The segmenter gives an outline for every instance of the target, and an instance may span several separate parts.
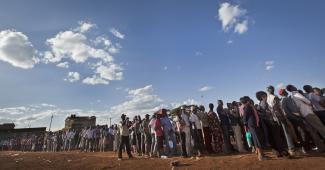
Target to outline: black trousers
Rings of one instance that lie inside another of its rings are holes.
[[[181,155],[183,156],[187,156],[186,147],[186,137],[185,132],[180,132],[181,147]]]
[[[122,151],[125,146],[126,148],[126,150],[129,157],[132,157],[130,147],[129,136],[121,136],[121,137],[118,153],[118,158],[122,158]]]
[[[268,131],[269,138],[270,142],[269,140],[272,149],[276,150],[281,153],[282,151],[286,151],[286,145],[285,143],[281,126],[275,122],[269,121],[265,121],[266,126]]]

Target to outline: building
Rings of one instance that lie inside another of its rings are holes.
[[[96,126],[96,117],[94,116],[89,117],[87,116],[77,116],[74,114],[72,114],[72,115],[66,118],[65,121],[65,128],[63,129],[81,129],[85,127]]]
[[[5,124],[0,124],[0,130],[7,130],[14,129],[15,128],[15,124],[13,123],[3,123]]]
[[[5,139],[12,138],[28,136],[34,136],[32,135],[40,136],[44,135],[46,131],[46,127],[42,127],[28,128],[19,128],[15,129],[15,124],[13,123],[6,123],[0,125],[0,142]]]

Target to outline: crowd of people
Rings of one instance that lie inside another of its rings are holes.
[[[325,148],[324,142],[325,136],[325,104],[324,89],[305,85],[302,92],[292,85],[287,85],[285,89],[279,89],[277,95],[273,86],[267,87],[266,91],[256,91],[257,104],[252,98],[245,96],[241,97],[239,101],[228,102],[225,107],[223,101],[218,100],[216,110],[213,103],[209,104],[207,112],[203,105],[182,106],[172,111],[164,109],[159,110],[151,115],[147,114],[143,119],[138,115],[131,120],[125,114],[121,114],[121,121],[109,127],[105,126],[86,127],[81,130],[70,129],[65,131],[49,132],[38,136],[34,135],[24,136],[19,139],[13,138],[1,141],[1,147],[10,150],[35,151],[44,151],[51,152],[79,150],[83,152],[112,151],[117,152],[118,160],[122,160],[122,152],[126,152],[129,158],[133,158],[133,154],[146,157],[170,157],[179,155],[183,157],[190,157],[221,153],[228,154],[237,152],[242,153],[252,152],[256,153],[259,160],[266,160],[271,158],[264,154],[264,149],[270,149],[274,155],[278,157],[291,158],[297,155],[306,154],[311,151],[324,152]]]
[[[239,102],[235,101],[227,103],[227,107],[224,107],[223,101],[219,100],[217,104],[216,112],[214,112],[214,104],[210,103],[207,113],[204,106],[198,106],[192,105],[189,110],[184,105],[178,110],[175,115],[167,114],[166,110],[162,109],[151,116],[146,114],[144,120],[139,116],[134,117],[132,122],[126,115],[122,114],[117,133],[119,137],[118,160],[122,160],[122,151],[125,150],[131,159],[135,153],[139,156],[154,157],[169,157],[175,155],[180,155],[184,157],[201,156],[205,154],[223,153],[227,154],[235,152],[244,153],[250,151],[256,152],[259,160],[266,160],[271,158],[264,154],[264,149],[271,149],[273,154],[278,157],[291,158],[297,155],[308,154],[306,153],[312,150],[319,152],[324,152],[325,126],[325,103],[324,90],[309,85],[303,86],[304,92],[292,85],[288,85],[285,89],[279,89],[277,96],[275,93],[275,88],[272,86],[267,87],[266,91],[257,91],[256,96],[258,103],[254,103],[253,99],[247,96],[241,97]]]

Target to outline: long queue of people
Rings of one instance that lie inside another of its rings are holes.
[[[188,112],[183,105],[175,115],[170,115],[166,114],[166,110],[162,109],[151,116],[147,114],[143,120],[140,116],[135,116],[132,122],[126,115],[122,114],[114,140],[115,142],[115,149],[118,145],[118,160],[122,160],[122,154],[123,150],[127,152],[129,158],[133,158],[133,153],[139,156],[152,157],[168,157],[176,155],[180,155],[183,157],[202,156],[204,154],[209,154],[222,153],[227,154],[235,152],[244,153],[250,151],[256,152],[259,160],[266,160],[271,158],[264,154],[264,149],[271,149],[273,154],[278,157],[291,158],[297,155],[307,154],[310,150],[315,150],[320,153],[325,151],[324,145],[325,133],[324,119],[325,115],[325,100],[323,91],[318,88],[314,88],[308,85],[304,86],[305,93],[292,85],[288,85],[285,90],[280,88],[278,97],[273,86],[267,87],[266,91],[258,91],[255,98],[260,102],[255,104],[253,100],[247,96],[241,97],[239,102],[235,101],[228,103],[225,109],[223,105],[223,101],[219,100],[216,112],[214,112],[214,104],[210,103],[208,112],[206,112],[204,106],[191,106]]]
[[[152,115],[146,114],[142,120],[139,115],[130,120],[125,114],[121,114],[121,122],[110,127],[104,126],[85,127],[81,130],[70,129],[65,131],[49,132],[39,135],[27,135],[20,137],[9,138],[0,142],[2,150],[41,151],[53,152],[79,150],[83,152],[113,151],[117,152],[118,160],[122,160],[122,152],[125,151],[130,159],[135,155],[147,157],[168,157],[175,156],[190,157],[221,153],[228,154],[236,152],[243,153],[256,152],[259,160],[271,159],[265,154],[264,149],[270,149],[275,156],[279,157],[290,158],[296,155],[306,154],[311,151],[324,152],[325,148],[324,142],[325,136],[325,103],[324,90],[306,84],[303,88],[305,92],[298,90],[294,85],[289,85],[284,89],[279,89],[277,96],[273,86],[267,87],[266,91],[256,91],[257,104],[248,96],[241,97],[239,102],[235,101],[227,103],[225,108],[223,101],[218,100],[216,110],[213,103],[209,104],[208,112],[203,105],[182,106],[173,113],[163,109],[156,112]]]

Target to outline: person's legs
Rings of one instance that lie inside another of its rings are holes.
[[[189,156],[193,155],[191,153],[191,147],[192,149],[191,144],[191,137],[190,130],[188,127],[185,131],[185,139],[186,137],[185,141],[186,147],[186,152],[188,156]]]
[[[239,152],[247,152],[244,148],[242,141],[242,135],[241,130],[239,125],[235,125],[237,126],[233,126],[233,129],[235,137],[237,148]]]
[[[199,152],[199,156],[203,153],[204,147],[203,134],[202,129],[198,129],[197,131],[198,137],[198,149],[200,153]]]
[[[153,134],[151,134],[151,141],[152,139],[150,153],[152,157],[154,155],[154,151],[155,141],[155,135]]]
[[[230,139],[228,127],[227,125],[223,125],[222,127],[223,135],[224,151],[225,153],[229,153],[231,149]]]
[[[323,124],[325,124],[325,110],[321,111],[315,111],[314,113],[316,114]]]
[[[126,144],[125,137],[124,139],[122,135],[120,138],[121,138],[120,144],[118,150],[118,158],[121,159],[122,159],[122,150],[125,144]]]
[[[306,116],[305,119],[313,128],[317,130],[317,132],[321,135],[324,140],[325,138],[325,127],[324,125],[320,120],[315,114],[310,114]]]
[[[308,132],[316,146],[317,146],[318,150],[322,152],[323,151],[325,150],[324,142],[322,141],[320,137],[317,133],[317,130],[313,128],[313,126],[309,124],[306,120],[305,124],[306,122],[305,127],[307,132]]]
[[[123,136],[125,139],[126,150],[129,157],[130,158],[132,158],[133,157],[131,153],[130,143],[129,140],[129,136]]]
[[[186,136],[184,132],[180,132],[181,146],[181,155],[186,157],[187,156],[186,147]]]
[[[281,123],[282,128],[285,136],[289,151],[292,152],[293,152],[295,148],[292,137],[290,134],[288,124],[284,123]]]
[[[206,150],[208,153],[212,153],[213,151],[211,144],[211,135],[209,127],[203,127],[204,142],[205,144]]]
[[[176,154],[177,152],[177,145],[175,133],[174,131],[170,131],[169,135],[170,139],[171,141],[172,139],[173,145],[172,154]]]
[[[171,153],[171,149],[169,145],[169,137],[170,139],[168,130],[163,129],[165,130],[162,132],[164,132],[163,137],[165,141],[166,145],[166,150],[165,151],[166,155],[169,155]]]

